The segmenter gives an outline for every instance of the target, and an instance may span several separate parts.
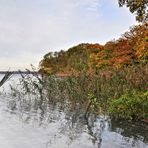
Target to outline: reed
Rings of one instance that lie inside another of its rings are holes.
[[[92,75],[88,75],[87,73],[79,73],[79,75],[73,75],[66,77],[58,77],[54,75],[44,76],[33,74],[22,75],[22,78],[20,82],[22,87],[21,91],[25,94],[26,93],[31,93],[37,96],[41,103],[41,104],[45,102],[50,104],[57,104],[61,107],[65,109],[68,105],[71,110],[81,110],[85,116],[89,116],[90,113],[102,114],[106,114],[111,101],[119,98],[126,93],[131,91],[138,91],[136,92],[146,91],[148,88],[148,65],[131,65],[133,66],[123,67],[120,69],[105,69],[97,71],[97,73]]]

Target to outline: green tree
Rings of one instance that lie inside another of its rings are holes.
[[[147,9],[148,5],[148,0],[118,0],[120,8],[121,7],[125,5],[129,8],[130,12],[136,14],[136,20],[140,22],[148,21],[148,7]]]

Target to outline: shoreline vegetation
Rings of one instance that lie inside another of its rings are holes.
[[[144,23],[133,27],[123,35],[120,39],[107,42],[105,45],[95,44],[80,44],[67,50],[67,51],[62,50],[59,52],[50,52],[44,56],[43,60],[40,62],[40,66],[39,73],[40,73],[48,77],[48,81],[46,78],[46,86],[48,87],[47,91],[50,99],[61,101],[63,99],[67,98],[71,102],[71,106],[75,108],[83,107],[85,111],[85,116],[87,116],[91,113],[104,114],[108,114],[114,118],[137,121],[136,120],[148,122],[148,54],[148,23]],[[63,79],[53,79],[57,76],[65,78]],[[59,100],[57,96],[60,96],[61,100]]]
[[[106,115],[116,119],[122,119],[128,121],[140,121],[148,123],[148,24],[144,22],[144,24],[133,27],[118,40],[108,42],[104,45],[96,44],[80,44],[65,51],[63,50],[59,52],[51,53],[46,54],[40,64],[38,73],[32,66],[32,71],[27,70],[23,72],[19,71],[12,72],[15,74],[20,74],[22,78],[20,81],[21,90],[19,90],[13,86],[11,86],[12,95],[17,96],[25,95],[30,93],[36,95],[37,99],[44,107],[44,103],[58,104],[62,108],[67,108],[67,105],[72,110],[83,113],[84,118],[88,119],[90,115]]]

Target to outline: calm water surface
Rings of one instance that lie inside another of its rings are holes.
[[[17,84],[20,76],[15,75],[6,83],[0,89],[0,147],[3,148],[148,148],[148,126],[143,124],[136,123],[134,124],[123,122],[110,120],[109,117],[97,116],[91,116],[88,120],[82,117],[79,111],[72,111],[67,108],[62,108],[57,105],[45,102],[40,105],[40,101],[37,99],[35,94],[31,96],[27,95],[22,95],[18,93],[9,93],[12,91],[9,87],[10,83],[13,86],[20,88]],[[0,79],[3,77],[0,75]]]

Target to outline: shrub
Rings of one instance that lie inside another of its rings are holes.
[[[136,92],[132,91],[134,92],[128,92],[123,95],[117,99],[111,100],[109,104],[109,111],[110,115],[111,115],[116,118],[122,118],[126,119],[135,120],[141,119],[148,118],[148,91],[144,92]]]

